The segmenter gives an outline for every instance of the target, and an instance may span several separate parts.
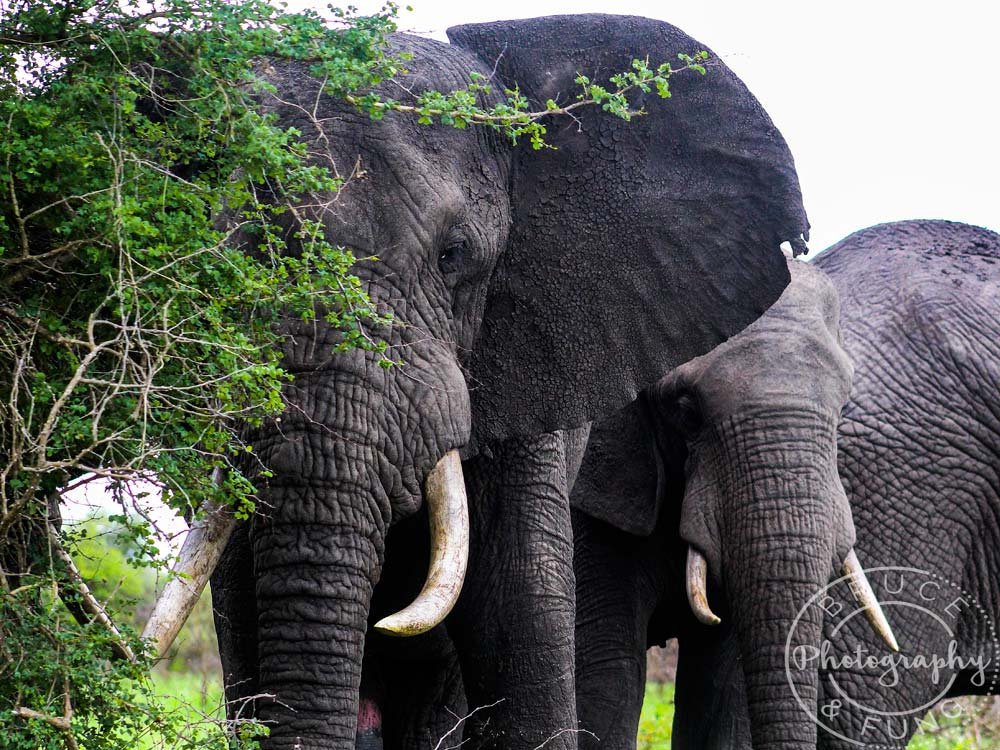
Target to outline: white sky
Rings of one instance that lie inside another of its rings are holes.
[[[446,27],[461,23],[568,13],[607,12],[641,15],[671,22],[713,50],[749,85],[784,135],[794,154],[812,227],[811,248],[819,251],[856,229],[885,221],[910,218],[943,218],[979,224],[1000,231],[1000,3],[994,0],[937,2],[886,0],[769,1],[693,0],[680,4],[645,0],[510,0],[500,3],[447,0],[412,0],[413,13],[402,13],[401,28],[443,39]],[[380,1],[353,0],[362,12],[378,10]]]

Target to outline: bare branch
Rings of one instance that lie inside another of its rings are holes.
[[[599,741],[597,735],[590,731],[585,729],[563,728],[556,732],[544,741],[541,745],[537,746],[534,750],[540,750],[553,740],[565,734],[569,733],[578,734],[582,733],[590,736]]]
[[[56,716],[36,711],[26,707],[19,706],[14,708],[13,714],[25,719],[42,721],[59,730],[62,734],[67,750],[80,750],[72,729],[72,722],[73,712],[70,694],[70,685],[69,678],[65,677],[63,685],[64,711],[62,716]]]
[[[75,591],[80,596],[83,610],[90,617],[86,620],[94,619],[109,630],[114,638],[112,648],[117,657],[135,662],[135,656],[122,635],[104,608],[92,593],[72,558],[61,545],[58,532],[50,521],[47,525],[51,548],[56,557],[63,563],[72,582]]]
[[[466,720],[480,711],[491,708],[505,701],[505,698],[501,698],[493,703],[477,707],[462,717],[460,717],[453,727],[441,737],[433,750],[442,750],[442,746],[446,739],[457,731]],[[452,747],[460,747],[460,745]]]

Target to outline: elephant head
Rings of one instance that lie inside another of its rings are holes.
[[[388,528],[428,506],[437,546],[429,584],[414,606],[380,624],[399,633],[423,632],[445,617],[459,587],[468,541],[461,530],[465,502],[456,450],[468,457],[502,441],[578,426],[621,406],[669,370],[709,350],[753,321],[777,298],[789,279],[779,247],[785,240],[799,246],[808,227],[790,154],[778,131],[742,83],[719,63],[705,77],[675,78],[671,102],[639,97],[648,114],[626,124],[596,110],[547,125],[550,150],[511,145],[491,131],[420,126],[409,115],[391,113],[377,123],[324,93],[302,64],[273,62],[269,74],[278,91],[271,104],[281,122],[299,128],[317,158],[353,175],[340,193],[302,206],[300,213],[323,223],[329,237],[368,258],[355,266],[374,304],[394,315],[395,324],[380,333],[399,365],[384,370],[369,352],[333,353],[341,333],[318,321],[286,320],[284,362],[291,374],[285,414],[249,436],[270,478],[261,482],[259,506],[244,547],[254,580],[239,596],[253,606],[247,633],[228,647],[252,654],[254,689],[278,696],[259,710],[274,725],[266,747],[352,747],[355,739],[361,663],[373,590],[381,576]],[[399,35],[392,48],[412,53],[407,80],[385,84],[385,94],[407,102],[410,92],[463,88],[471,71],[490,79],[495,89],[518,87],[532,104],[572,97],[578,72],[599,79],[629,68],[633,57],[667,60],[704,47],[670,25],[639,18],[593,15],[464,26],[450,30],[451,45]],[[572,607],[572,580],[559,595]]]
[[[581,511],[638,535],[652,534],[662,503],[671,502],[679,538],[688,548],[684,580],[688,602],[700,626],[686,627],[689,632],[721,623],[710,605],[708,575],[738,640],[754,748],[815,747],[816,728],[794,697],[811,706],[817,695],[817,672],[785,673],[787,648],[819,645],[821,622],[810,609],[805,617],[797,616],[835,574],[856,562],[850,509],[837,470],[837,423],[850,391],[853,368],[840,340],[838,294],[823,273],[803,263],[789,260],[791,282],[779,300],[748,328],[711,351],[674,369],[644,394],[627,418],[635,424],[637,408],[645,414],[642,429],[622,426],[620,417],[608,425],[595,425],[574,493],[574,503]],[[865,600],[877,625],[891,638],[885,619],[872,596]],[[634,459],[607,447],[628,435]],[[685,630],[676,611],[666,615],[676,622],[672,634]],[[678,675],[678,711],[683,705],[683,675]],[[653,479],[622,482],[622,473]],[[582,584],[577,598],[590,597]],[[681,637],[681,660],[687,657]]]

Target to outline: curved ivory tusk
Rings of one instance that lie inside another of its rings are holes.
[[[190,529],[182,546],[178,560],[173,569],[174,577],[168,582],[157,601],[141,636],[155,643],[157,657],[163,657],[193,609],[218,562],[224,548],[236,525],[236,521],[227,505],[209,508],[203,521]]]
[[[719,625],[722,621],[711,609],[707,600],[707,580],[708,566],[705,557],[693,547],[689,547],[686,566],[686,587],[688,599],[693,613],[698,621],[704,624],[712,626]]]
[[[416,599],[406,608],[377,622],[374,629],[386,634],[401,636],[419,635],[439,624],[451,610],[458,599],[464,579],[468,560],[469,544],[469,514],[463,473],[458,450],[452,450],[443,456],[428,476],[425,485],[425,495],[429,514],[431,541],[431,559],[426,583]]]
[[[899,652],[899,647],[886,617],[861,566],[854,549],[851,549],[844,561],[843,570],[844,575],[849,577],[849,585],[856,600],[865,610],[865,616],[876,632],[885,642],[893,652]]]

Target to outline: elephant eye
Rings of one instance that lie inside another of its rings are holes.
[[[453,274],[461,270],[465,263],[468,252],[468,244],[465,239],[449,240],[439,255],[438,260],[438,264],[439,268],[443,274],[448,275]]]
[[[703,419],[700,407],[697,398],[693,393],[685,391],[678,394],[674,402],[671,417],[677,428],[686,436],[692,436],[701,430]]]

